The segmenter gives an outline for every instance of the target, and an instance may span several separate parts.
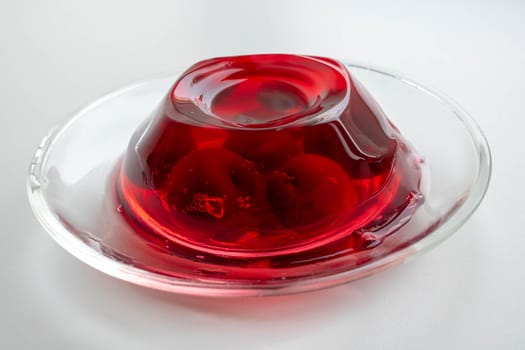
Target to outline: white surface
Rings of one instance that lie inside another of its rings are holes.
[[[0,1],[0,105],[3,135],[0,140],[2,166],[1,215],[2,225],[0,250],[0,349],[106,349],[110,347],[133,349],[248,349],[423,349],[525,349],[525,237],[524,190],[521,186],[525,178],[524,117],[525,85],[525,3],[518,1],[443,1],[327,1],[319,2],[293,1],[239,2],[195,1],[140,2],[122,1]],[[56,245],[33,218],[25,196],[25,175],[32,153],[48,129],[96,97],[135,80],[170,71],[205,57],[252,52],[282,52],[309,53],[362,61],[394,69],[433,86],[459,101],[479,122],[492,147],[494,160],[493,181],[483,204],[467,224],[447,242],[413,262],[351,284],[309,294],[264,299],[222,300],[194,298],[155,292],[114,280],[80,263]]]

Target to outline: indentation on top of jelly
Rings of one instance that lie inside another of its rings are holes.
[[[304,113],[310,107],[307,98],[301,90],[289,84],[278,81],[263,81],[252,83],[251,80],[244,80],[221,91],[211,99],[211,105],[210,110],[213,115],[223,119],[231,121],[237,124],[247,125],[256,124],[262,124],[300,113]]]
[[[196,118],[213,124],[249,127],[262,127],[274,125],[284,125],[290,122],[326,111],[343,102],[348,94],[348,81],[343,67],[307,57],[284,55],[259,55],[255,61],[252,56],[241,56],[233,58],[224,58],[230,62],[227,66],[217,61],[225,59],[212,59],[196,64],[188,70],[186,75],[180,78],[174,86],[171,96],[176,110],[192,118]]]

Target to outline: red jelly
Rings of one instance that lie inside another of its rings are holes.
[[[419,195],[420,170],[414,152],[367,92],[340,63],[326,58],[276,54],[219,58],[202,61],[189,68],[177,81],[154,116],[133,135],[124,160],[118,183],[118,195],[128,218],[139,225],[146,236],[166,242],[181,254],[204,254],[221,259],[273,259],[281,265],[286,256],[329,255],[339,250],[356,251],[368,249],[380,243],[380,238],[373,234],[400,217]]]

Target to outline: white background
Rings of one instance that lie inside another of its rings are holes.
[[[524,204],[525,156],[525,1],[315,1],[95,1],[0,1],[0,151],[1,169],[0,212],[2,224],[0,247],[0,349],[250,349],[525,349],[525,209]],[[485,201],[468,223],[445,243],[417,260],[360,281],[323,291],[294,296],[252,299],[208,299],[165,294],[126,284],[106,276],[77,261],[51,240],[33,217],[25,196],[25,177],[32,154],[46,131],[98,96],[136,80],[171,72],[205,57],[257,52],[285,52],[315,54],[370,63],[402,72],[453,97],[473,115],[487,135],[494,157],[493,179]]]

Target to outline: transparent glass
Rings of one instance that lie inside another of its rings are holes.
[[[470,116],[451,100],[409,79],[377,69],[355,64],[348,64],[347,68],[368,90],[391,120],[424,158],[425,167],[422,189],[426,200],[408,223],[377,246],[367,250],[366,254],[375,258],[356,264],[357,255],[329,261],[314,273],[292,275],[277,279],[232,280],[225,278],[220,266],[209,264],[206,269],[195,270],[188,267],[189,262],[160,250],[154,258],[143,254],[145,244],[121,215],[122,208],[115,199],[115,170],[125,151],[131,136],[138,126],[148,118],[175,80],[173,76],[141,82],[104,96],[79,112],[63,126],[52,129],[42,142],[32,161],[28,183],[29,198],[36,216],[48,232],[62,247],[81,260],[99,270],[117,278],[155,289],[188,294],[219,296],[248,296],[293,293],[323,288],[357,279],[405,261],[434,246],[452,234],[466,221],[482,200],[490,179],[491,162],[489,148],[484,135]]]

